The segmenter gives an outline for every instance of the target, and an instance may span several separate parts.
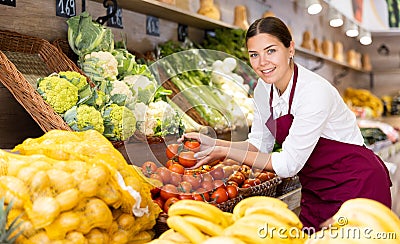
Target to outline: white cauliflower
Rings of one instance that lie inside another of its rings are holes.
[[[133,94],[128,85],[123,81],[116,80],[112,82],[111,81],[112,86],[112,90],[110,91],[111,99],[113,102],[119,105],[124,105],[129,108],[133,108],[135,101]]]
[[[89,54],[85,55],[83,63],[80,65],[82,69],[96,84],[100,82],[105,79],[108,80],[116,80],[118,73],[118,63],[116,59],[110,52],[99,51],[97,52],[93,52]]]
[[[133,95],[138,103],[142,102],[146,104],[149,104],[152,100],[155,94],[157,86],[157,84],[155,81],[151,80],[146,76],[142,75],[128,75],[130,76],[126,76],[123,80],[130,88],[133,93]]]
[[[141,132],[147,136],[158,135],[164,135],[169,133],[173,133],[177,132],[179,124],[179,117],[177,112],[171,106],[171,105],[164,101],[159,101],[155,102],[151,102],[147,107],[144,103],[136,103],[134,111],[135,115],[137,119],[137,129]]]

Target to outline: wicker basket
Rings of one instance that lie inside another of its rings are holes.
[[[276,190],[276,195],[279,196],[283,195],[291,191],[292,191],[301,187],[301,184],[298,176],[297,175],[295,176],[286,178],[282,178],[282,183],[278,185],[277,189]]]
[[[255,196],[268,196],[275,197],[276,195],[276,190],[278,186],[282,181],[280,177],[277,176],[273,178],[258,185],[247,188],[239,188],[239,194],[246,198],[246,197]]]
[[[67,40],[63,39],[57,39],[52,42],[52,43],[58,50],[59,51],[66,55],[69,59],[76,63],[77,63],[78,59],[79,59],[78,55],[74,53],[69,44]]]

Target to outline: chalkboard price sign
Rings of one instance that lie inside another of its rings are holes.
[[[0,4],[5,5],[16,7],[16,0],[0,0]]]
[[[122,16],[122,9],[118,7],[116,12],[114,16],[107,20],[107,26],[112,27],[123,29]],[[111,14],[113,9],[112,9],[113,7],[112,6],[107,8],[107,14]]]
[[[64,17],[67,18],[71,17],[76,16],[76,1],[74,0],[56,0],[56,16]]]
[[[160,36],[159,23],[159,19],[156,17],[150,16],[146,16],[146,34],[149,35],[156,36]]]

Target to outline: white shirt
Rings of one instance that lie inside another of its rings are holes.
[[[272,166],[277,175],[283,177],[290,177],[296,175],[302,168],[308,159],[315,147],[320,137],[342,142],[359,145],[363,145],[364,141],[361,133],[357,125],[355,114],[347,107],[336,88],[330,84],[327,80],[315,73],[308,70],[297,64],[298,68],[298,77],[291,108],[291,113],[294,117],[289,133],[282,145],[282,151],[272,153]],[[256,147],[262,152],[271,152],[275,141],[273,136],[265,124],[270,115],[269,105],[271,84],[267,84],[260,78],[254,92],[255,107],[254,114],[254,120],[247,141]],[[289,98],[291,89],[293,84],[293,74],[291,80],[284,93],[280,97],[274,85],[272,106],[275,119],[288,113]]]

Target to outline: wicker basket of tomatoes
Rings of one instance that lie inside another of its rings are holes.
[[[236,162],[230,159],[225,159],[221,164],[224,171],[228,171],[231,167],[229,176],[227,179],[227,185],[236,185],[239,190],[239,195],[246,197],[259,195],[262,196],[275,196],[277,187],[281,182],[281,178],[274,173],[259,169],[253,169],[246,165],[240,165]]]
[[[301,184],[298,176],[296,174],[295,176],[286,178],[282,178],[282,183],[278,185],[278,186],[276,190],[276,195],[279,196],[283,195],[289,192],[299,188],[301,187]]]

